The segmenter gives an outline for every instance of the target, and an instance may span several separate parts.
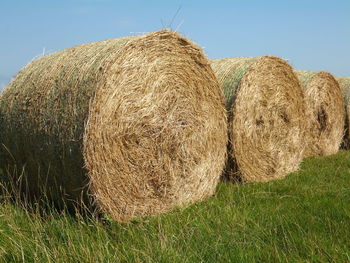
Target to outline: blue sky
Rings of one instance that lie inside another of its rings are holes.
[[[291,65],[298,69],[313,70],[326,70],[338,76],[350,76],[350,0],[319,1],[301,0],[260,1],[256,0],[238,1],[212,1],[186,0],[162,1],[154,0],[144,1],[86,0],[0,0],[0,87],[7,82],[25,65],[36,56],[44,52],[52,52],[83,43],[155,31],[167,26],[178,31],[202,46],[210,59],[220,57],[274,55],[288,59]],[[171,20],[180,6],[181,8],[170,26]]]

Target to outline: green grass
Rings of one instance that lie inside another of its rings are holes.
[[[240,185],[220,183],[216,196],[186,209],[174,211],[156,218],[149,218],[122,225],[116,223],[104,224],[100,221],[82,216],[75,217],[62,213],[50,212],[45,216],[29,212],[5,200],[0,206],[0,262],[350,262],[350,152],[341,151],[336,155],[324,158],[312,158],[305,161],[300,171],[290,175],[283,180],[267,183]]]

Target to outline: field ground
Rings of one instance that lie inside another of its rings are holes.
[[[350,262],[350,152],[342,151],[335,155],[323,158],[312,158],[305,161],[298,173],[290,174],[287,178],[275,182],[240,185],[228,183],[220,183],[216,196],[186,209],[174,211],[156,218],[148,218],[124,225],[114,223],[106,224],[101,221],[82,216],[73,217],[64,213],[49,212],[47,217],[25,211],[20,206],[12,204],[3,196],[0,206],[0,262],[220,262]]]

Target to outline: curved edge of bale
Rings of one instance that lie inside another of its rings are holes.
[[[345,112],[345,121],[344,132],[344,136],[342,144],[342,148],[346,149],[350,149],[350,77],[337,77],[336,79],[341,87],[344,100]]]
[[[269,181],[285,177],[288,173],[298,170],[303,154],[303,143],[306,121],[304,117],[305,109],[301,87],[299,82],[290,65],[283,59],[271,56],[264,56],[255,58],[232,58],[213,60],[212,65],[225,95],[229,115],[230,159],[226,168],[229,178],[234,180],[238,179],[247,182]]]
[[[306,137],[306,146],[304,154],[304,158],[317,155],[324,156],[334,154],[337,152],[341,144],[343,136],[344,122],[344,106],[342,92],[337,81],[332,74],[322,71],[296,71],[297,74],[300,80],[304,91],[305,97],[306,111],[308,122]]]
[[[106,73],[106,79],[98,88],[90,109],[89,118],[84,139],[84,154],[90,180],[90,189],[99,208],[119,222],[125,222],[135,217],[150,216],[165,212],[176,207],[190,204],[210,196],[214,193],[225,163],[227,138],[227,123],[223,97],[214,74],[201,49],[188,40],[173,32],[161,31],[131,40],[124,44],[118,56]],[[112,72],[119,72],[115,76]]]

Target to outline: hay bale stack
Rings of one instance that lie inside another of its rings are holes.
[[[304,158],[317,155],[321,156],[333,154],[337,152],[342,141],[344,124],[344,107],[342,93],[338,83],[334,77],[330,73],[322,71],[295,71],[300,81],[304,91],[305,96],[306,112],[308,123],[306,137],[306,147],[304,153]]]
[[[164,30],[138,37],[118,39],[86,44],[61,51],[36,60],[20,71],[5,91],[0,102],[0,112],[5,113],[1,128],[5,134],[4,143],[10,150],[17,167],[25,166],[25,177],[29,183],[25,185],[32,195],[41,197],[40,186],[47,185],[44,189],[51,199],[58,201],[63,200],[60,189],[64,189],[65,199],[77,200],[89,183],[90,193],[99,208],[117,221],[124,222],[134,217],[150,216],[203,199],[213,194],[223,169],[226,158],[227,124],[223,97],[214,74],[207,60],[199,47],[177,33]]]
[[[344,137],[342,147],[346,149],[350,149],[350,77],[340,77],[336,78],[342,90],[343,98],[344,98],[345,112],[345,122]]]
[[[226,106],[229,113],[229,135],[230,139],[229,150],[229,159],[226,169],[226,173],[229,179],[234,180],[238,179],[247,182],[268,181],[284,177],[291,172],[297,170],[302,159],[303,145],[303,139],[305,127],[303,94],[299,82],[292,69],[284,60],[271,56],[250,58],[228,58],[212,60],[211,65],[218,79],[226,99]]]

